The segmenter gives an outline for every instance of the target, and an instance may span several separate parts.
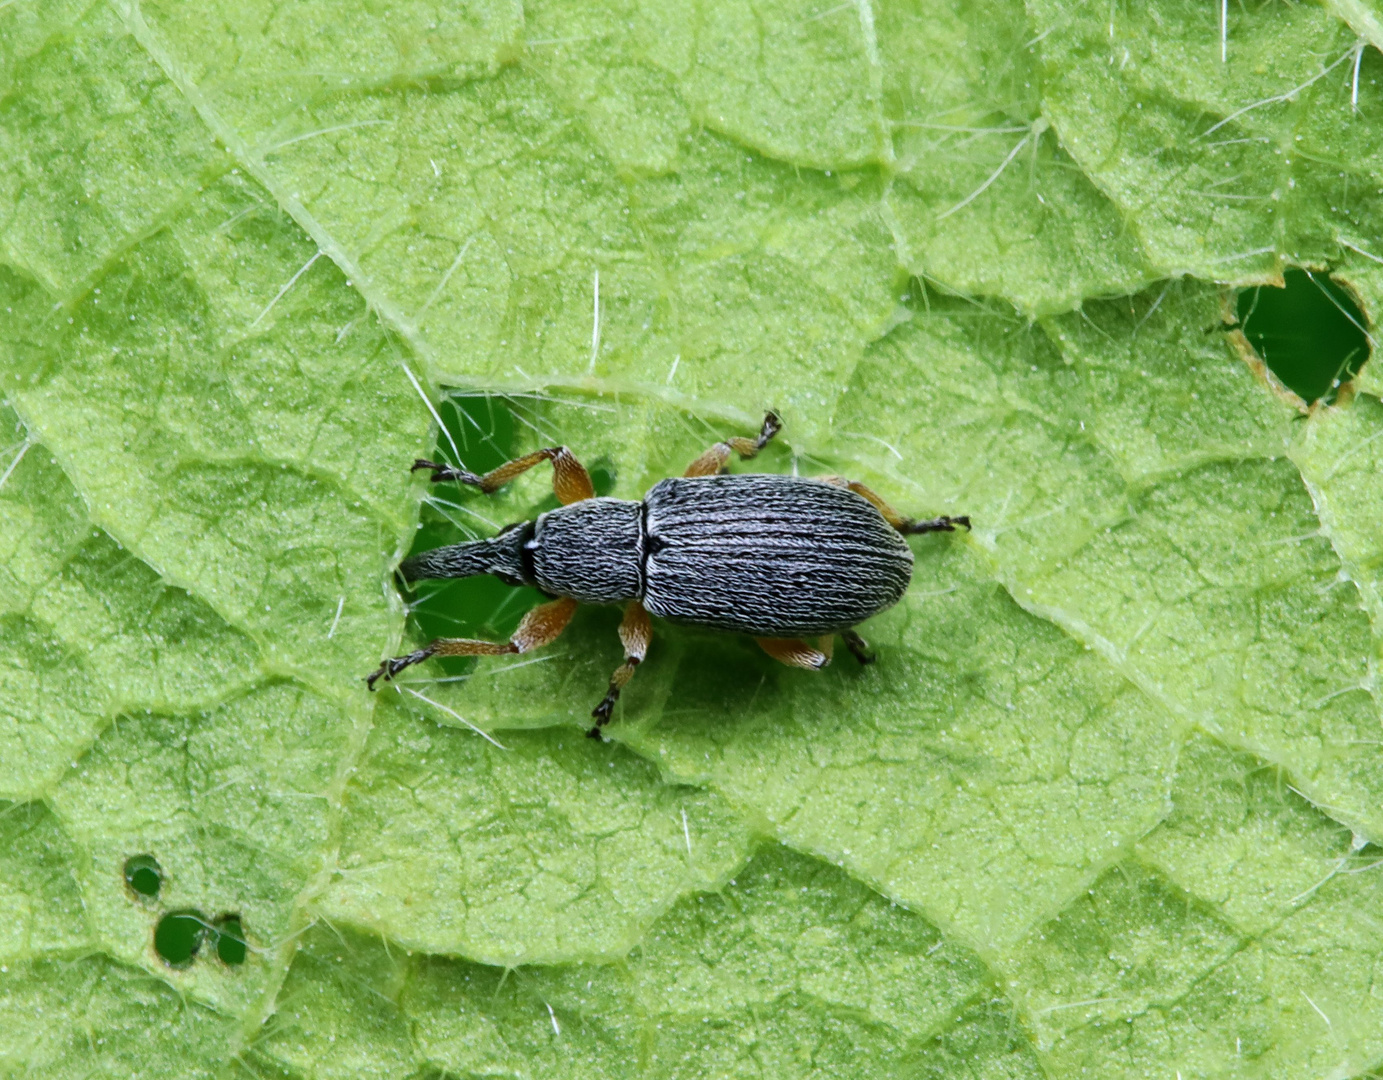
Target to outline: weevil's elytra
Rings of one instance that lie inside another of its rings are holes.
[[[507,643],[442,638],[413,653],[384,661],[367,679],[368,687],[432,656],[495,655],[527,652],[556,640],[580,603],[627,604],[619,632],[626,656],[593,714],[597,739],[622,689],[646,655],[651,636],[650,612],[669,621],[751,634],[768,654],[788,665],[818,670],[830,661],[834,636],[840,634],[861,664],[874,659],[852,627],[897,603],[909,585],[914,557],[902,535],[971,527],[967,515],[918,521],[903,518],[867,486],[838,477],[804,478],[765,474],[733,475],[722,473],[732,454],[752,458],[782,427],[776,414],[769,412],[756,439],[737,438],[716,444],[691,463],[683,477],[662,480],[639,501],[595,497],[589,475],[566,447],[547,448],[509,462],[483,476],[420,459],[412,468],[432,470],[432,481],[457,480],[490,493],[543,460],[554,465],[554,490],[563,505],[531,521],[511,525],[493,538],[451,545],[406,559],[399,569],[409,581],[491,574],[509,583],[535,586],[554,599],[530,611]]]
[[[914,556],[903,538],[866,499],[846,488],[804,478],[761,474],[669,479],[659,482],[645,496],[644,608],[665,619],[758,636],[785,638],[839,633],[897,603],[909,584]]]

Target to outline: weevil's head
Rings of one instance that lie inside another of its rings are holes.
[[[533,522],[521,522],[509,526],[492,538],[461,543],[423,552],[404,560],[398,570],[408,582],[432,578],[460,578],[484,574],[495,576],[511,585],[532,584],[531,570],[525,566],[526,559],[525,544],[533,535]]]

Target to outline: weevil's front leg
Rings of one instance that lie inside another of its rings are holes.
[[[524,653],[551,643],[562,633],[576,610],[576,600],[562,598],[538,606],[528,612],[508,642],[496,642],[474,639],[448,638],[436,639],[424,648],[402,656],[383,661],[378,669],[366,679],[369,689],[374,690],[376,681],[382,678],[388,681],[407,667],[435,656],[459,656],[500,655]]]
[[[545,460],[551,460],[554,469],[553,486],[560,503],[569,504],[594,497],[594,489],[588,472],[564,445],[542,449],[505,463],[482,476],[461,468],[455,468],[423,459],[416,460],[411,470],[431,469],[433,482],[452,480],[477,487],[488,494]]]
[[[958,525],[970,530],[971,524],[969,515],[943,516],[923,521],[915,521],[900,514],[875,492],[862,483],[849,480],[840,476],[824,476],[817,478],[823,482],[846,488],[862,496],[875,506],[895,529],[904,534],[920,534],[938,531],[953,532]]]
[[[755,639],[761,648],[770,656],[786,665],[814,670],[818,670],[830,663],[829,642],[827,650],[814,648],[805,641],[798,639],[767,638],[760,637]]]
[[[648,614],[639,601],[635,600],[628,605],[619,629],[619,635],[625,651],[625,660],[612,676],[607,694],[591,713],[597,723],[587,732],[590,738],[601,739],[601,728],[609,722],[614,705],[624,687],[632,677],[637,666],[645,659],[651,639],[652,628]]]
[[[744,459],[752,458],[778,433],[782,425],[780,418],[771,410],[765,416],[759,435],[754,439],[738,437],[715,444],[691,463],[683,475],[687,477],[694,477],[716,475],[723,470],[732,453],[737,453]]]

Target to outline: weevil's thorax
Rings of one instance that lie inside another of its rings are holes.
[[[594,497],[541,514],[534,524],[533,536],[524,544],[528,575],[542,591],[588,603],[618,603],[643,596],[644,535],[642,502]]]

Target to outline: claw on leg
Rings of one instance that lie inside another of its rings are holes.
[[[610,722],[615,702],[619,695],[618,690],[612,688],[591,713],[596,722],[586,733],[588,738],[599,740],[603,740],[603,734],[601,728]]]
[[[393,677],[406,668],[429,658],[434,654],[433,648],[429,646],[406,655],[384,660],[378,669],[366,678],[367,685],[370,690],[374,691],[376,681],[382,678],[386,681],[392,681]]]
[[[906,519],[897,527],[900,532],[906,534],[923,534],[938,531],[954,532],[957,526],[963,526],[968,532],[971,528],[970,518],[966,515],[958,516],[944,516],[922,521],[914,521],[910,519]]]
[[[753,439],[737,437],[715,444],[692,462],[684,473],[685,478],[720,474],[734,452],[744,459],[752,458],[781,430],[782,422],[775,412],[769,411],[765,416],[758,436]]]
[[[553,484],[555,493],[564,505],[594,497],[594,489],[587,471],[565,446],[542,449],[505,463],[483,475],[476,474],[462,467],[454,467],[424,459],[416,459],[411,470],[430,469],[432,482],[454,481],[477,487],[488,495],[543,461],[551,461],[554,469]]]
[[[880,496],[866,485],[837,475],[817,477],[823,482],[848,489],[863,497],[876,507],[888,522],[901,533],[907,535],[942,531],[953,532],[958,525],[971,530],[969,515],[943,516],[919,522],[902,516]]]
[[[388,681],[405,668],[434,656],[463,656],[502,655],[524,653],[551,643],[560,635],[576,610],[577,602],[569,598],[561,598],[538,606],[528,612],[508,642],[495,642],[475,639],[445,638],[437,639],[424,648],[403,656],[384,660],[376,671],[366,678],[368,688],[374,691],[376,681],[382,678]]]
[[[410,471],[414,472],[425,469],[431,471],[430,482],[454,481],[477,486],[483,481],[480,476],[462,468],[454,467],[424,459],[416,459]]]
[[[853,630],[845,630],[841,635],[851,653],[861,665],[872,664],[875,660],[875,656],[870,652],[867,644],[861,636]]]
[[[588,738],[602,739],[601,728],[610,721],[614,705],[620,695],[622,689],[632,677],[637,666],[645,659],[651,639],[652,627],[648,614],[639,601],[633,601],[627,607],[618,632],[625,650],[625,660],[612,676],[607,693],[591,714],[597,723],[587,732]]]

